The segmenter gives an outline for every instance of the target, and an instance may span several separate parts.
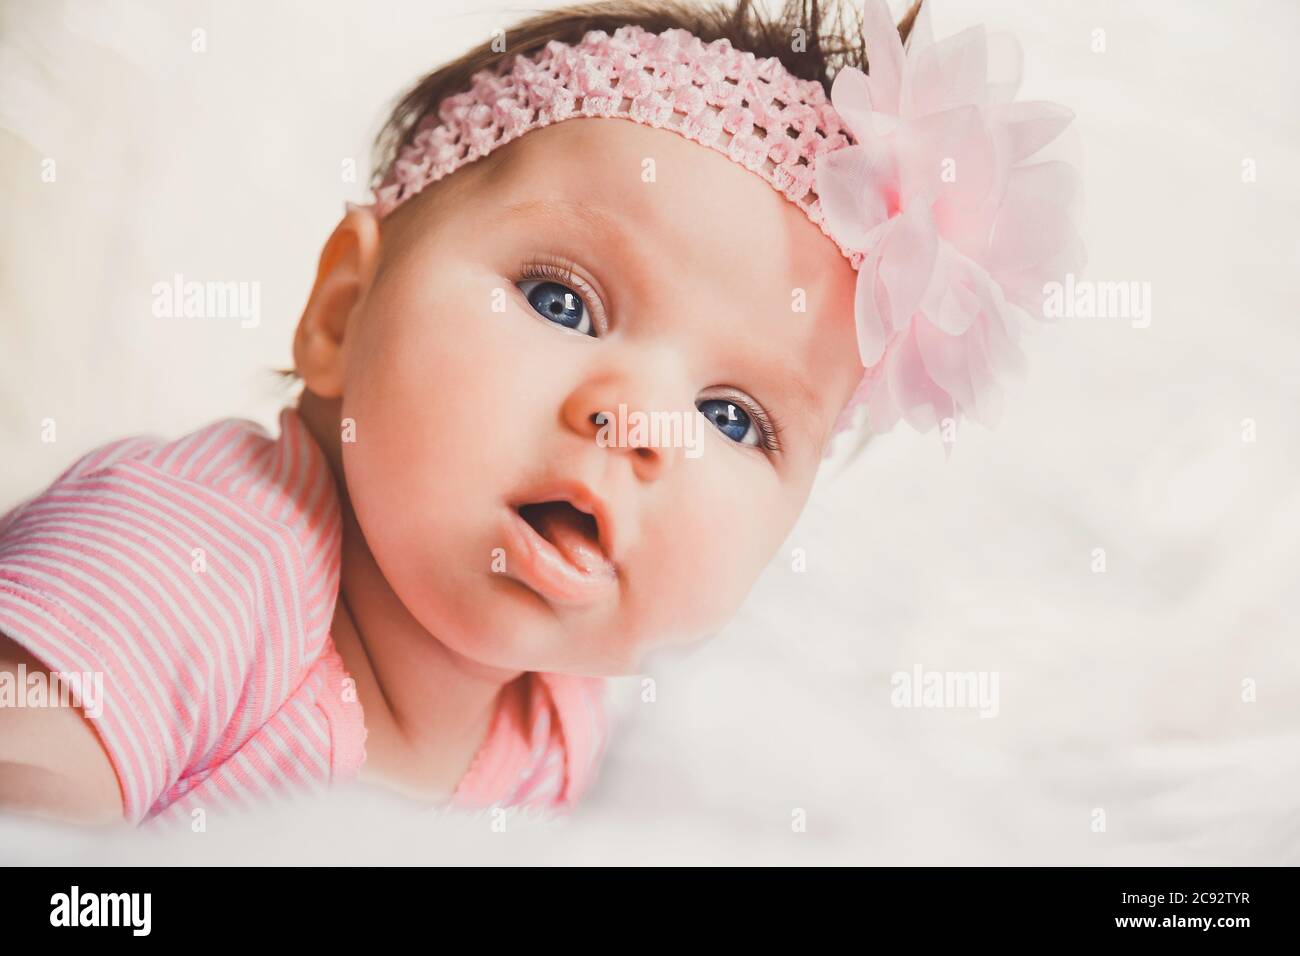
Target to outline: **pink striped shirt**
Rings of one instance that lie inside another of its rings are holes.
[[[248,808],[268,798],[309,792],[356,775],[365,759],[366,724],[351,680],[329,634],[339,586],[341,527],[339,500],[327,460],[294,409],[284,408],[277,440],[254,422],[236,418],[216,422],[172,442],[141,436],[111,442],[83,456],[47,489],[0,517],[0,629],[52,672],[103,674],[102,714],[92,720],[120,781],[127,820],[188,819],[194,809]],[[490,730],[449,803],[457,807],[516,806],[554,810],[572,808],[596,774],[607,736],[603,679],[531,672],[504,687]]]

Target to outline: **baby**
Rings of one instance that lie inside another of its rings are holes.
[[[727,623],[796,521],[834,437],[865,413],[872,433],[906,421],[950,438],[958,419],[993,420],[1000,379],[1017,367],[1019,323],[1036,312],[1043,282],[1077,268],[1081,252],[1066,213],[1071,173],[1024,162],[1068,124],[1068,111],[1009,100],[1015,89],[986,77],[981,30],[935,44],[915,6],[897,26],[883,0],[868,0],[855,30],[833,30],[798,1],[770,24],[744,1],[727,10],[617,2],[539,15],[428,76],[402,100],[382,137],[374,203],[350,207],[328,240],[292,345],[299,403],[280,412],[278,438],[245,420],[222,420],[175,441],[128,437],[86,454],[44,491],[0,518],[0,676],[28,695],[27,706],[0,706],[0,807],[79,822],[183,820],[357,778],[429,804],[570,809],[595,778],[606,744],[603,677],[637,673],[654,649],[702,641]],[[39,707],[30,701],[40,683],[70,686],[73,707]]]

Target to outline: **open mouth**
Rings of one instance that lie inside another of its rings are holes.
[[[598,524],[594,516],[580,510],[567,501],[555,500],[522,505],[516,508],[521,517],[546,541],[550,544],[573,566],[586,573],[604,572],[611,569],[612,562],[600,543]]]

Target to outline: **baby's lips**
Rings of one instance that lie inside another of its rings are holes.
[[[616,524],[612,510],[601,497],[581,481],[562,479],[546,482],[533,488],[510,503],[517,510],[522,507],[550,502],[566,502],[578,511],[590,516],[596,524],[595,540],[590,544],[599,549],[600,562],[617,568],[619,560],[619,529]]]
[[[507,546],[511,556],[509,569],[512,576],[554,604],[573,606],[587,606],[608,598],[617,581],[617,571],[602,556],[596,565],[604,570],[587,570],[574,561],[589,563],[590,554],[571,557],[567,552],[568,545],[559,546],[551,540],[552,529],[544,533],[538,528],[544,525],[534,514],[535,524],[526,519],[518,509],[508,509]],[[563,519],[575,524],[574,534],[582,534],[576,527],[576,513],[569,509],[575,518]],[[591,545],[584,535],[585,547],[589,553]],[[563,541],[567,531],[560,531],[558,536]]]
[[[578,513],[572,508],[558,507],[541,510],[535,521],[539,531],[575,567],[585,572],[610,577],[615,573],[613,564],[597,540],[593,540],[575,519]]]

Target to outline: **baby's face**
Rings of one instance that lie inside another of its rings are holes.
[[[355,421],[355,440],[341,445],[349,494],[367,543],[396,595],[429,632],[467,657],[501,667],[598,675],[635,673],[649,649],[708,637],[728,621],[787,534],[806,500],[835,418],[861,375],[852,322],[855,273],[829,240],[793,204],[741,166],[676,134],[620,119],[584,119],[533,131],[412,198],[382,222],[378,269],[349,317],[342,350],[342,415]]]

